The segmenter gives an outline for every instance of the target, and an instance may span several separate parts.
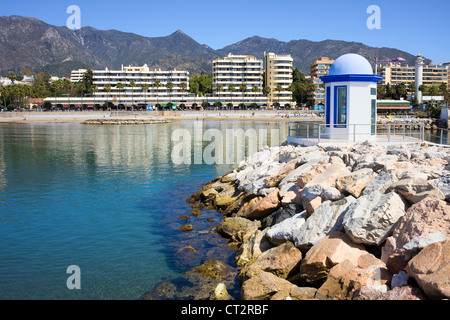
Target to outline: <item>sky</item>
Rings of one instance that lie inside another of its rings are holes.
[[[71,14],[66,12],[69,5],[78,5],[81,13],[81,26],[89,26],[102,30],[114,29],[150,37],[166,36],[179,29],[201,44],[206,44],[216,50],[255,35],[285,41],[304,39],[318,41],[329,39],[360,42],[370,46],[396,48],[416,55],[420,53],[437,64],[450,61],[450,26],[448,22],[450,11],[450,0],[429,0],[425,1],[411,0],[322,0],[318,1],[310,0],[183,0],[132,0],[124,1],[108,0],[16,0],[3,2],[0,6],[0,16],[18,15],[37,18],[49,24],[60,26],[65,26]],[[375,20],[374,11],[366,12],[371,4],[379,7],[379,19]],[[379,29],[368,29],[367,20],[379,22]]]

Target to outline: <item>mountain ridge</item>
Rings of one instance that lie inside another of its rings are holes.
[[[272,38],[266,38],[256,35],[242,40],[218,50],[214,50],[206,44],[201,44],[179,29],[167,36],[155,37],[146,37],[133,33],[116,30],[99,30],[93,27],[87,26],[77,30],[71,30],[64,26],[54,26],[36,18],[15,15],[0,17],[0,74],[5,75],[9,72],[22,73],[26,67],[34,72],[53,70],[57,76],[69,76],[67,68],[70,65],[81,65],[96,69],[120,69],[121,65],[141,65],[146,64],[151,68],[188,70],[191,74],[204,72],[210,74],[212,70],[212,60],[217,57],[233,54],[249,54],[261,59],[264,55],[264,51],[279,54],[291,54],[294,60],[294,65],[307,75],[309,74],[309,64],[320,56],[327,56],[334,59],[345,53],[355,53],[363,55],[373,64],[376,57],[383,59],[402,57],[410,64],[414,64],[414,55],[398,49],[370,47],[362,43],[337,40],[310,41],[306,39],[283,41]]]

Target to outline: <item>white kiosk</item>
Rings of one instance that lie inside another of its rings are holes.
[[[377,84],[382,78],[382,76],[374,75],[371,64],[362,56],[355,54],[345,54],[337,59],[332,65],[328,75],[320,78],[325,85],[325,139],[342,140],[367,140],[375,137],[376,132],[377,110]]]

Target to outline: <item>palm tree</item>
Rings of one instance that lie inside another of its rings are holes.
[[[123,83],[119,82],[120,83],[117,83],[116,87],[119,91],[119,101],[118,105],[121,104],[121,91],[124,87]]]
[[[160,80],[156,80],[154,83],[154,85],[157,89],[156,92],[157,104],[159,104],[158,100],[159,94],[159,87],[163,85],[161,84]]]
[[[183,83],[179,83],[181,84],[179,85],[182,91],[183,95],[182,97],[184,101],[184,94],[187,88],[187,83],[185,82],[181,82]]]
[[[219,84],[216,85],[216,90],[218,94],[219,100],[220,103],[220,92],[223,91],[223,85]]]
[[[142,89],[145,93],[145,98],[144,103],[146,107],[147,105],[147,93],[149,89],[150,85],[149,87],[149,84],[142,84]]]
[[[280,92],[284,90],[283,89],[281,85],[279,84],[278,84],[275,89],[275,90],[278,94],[278,104],[281,104],[279,103],[280,101]]]
[[[193,105],[197,106],[195,99],[196,99],[197,91],[198,91],[200,87],[199,88],[199,83],[195,81],[194,83],[193,81],[191,85],[190,83],[190,91],[194,93],[194,103]]]
[[[97,86],[93,85],[92,85],[90,89],[91,93],[92,92],[94,99],[94,111],[95,109],[95,92],[98,92],[98,90]]]
[[[107,98],[107,108],[109,108],[109,98],[111,90],[111,85],[109,84],[105,84],[104,86],[104,90],[108,93]]]
[[[136,87],[136,83],[133,79],[129,84],[129,85],[132,89],[132,94],[131,92],[132,99],[132,103],[131,108],[133,111],[134,99],[134,87]]]
[[[166,82],[166,87],[169,91],[169,103],[171,103],[172,94],[172,90],[174,86],[174,85],[170,80],[167,84]]]
[[[412,94],[413,93],[415,93],[416,89],[415,83],[413,82],[409,82],[407,87],[407,91]]]
[[[271,89],[269,86],[265,86],[263,89],[263,94],[267,97],[270,95]]]
[[[235,89],[235,85],[232,83],[230,84],[229,84],[228,88],[230,92],[231,103],[233,104],[233,93]]]
[[[260,92],[259,91],[259,87],[255,85],[253,85],[252,90],[252,91],[254,94],[254,102],[256,105],[256,93]]]
[[[243,102],[241,103],[244,103],[245,97],[244,99],[244,95],[247,90],[247,85],[244,83],[242,83],[239,88],[242,93],[242,100]]]

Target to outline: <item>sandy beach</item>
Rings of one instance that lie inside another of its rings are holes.
[[[41,123],[82,123],[87,120],[98,119],[133,119],[148,120],[157,118],[159,119],[163,118],[169,121],[196,120],[208,120],[225,121],[229,120],[266,121],[274,121],[278,122],[283,121],[322,121],[323,117],[311,116],[293,116],[291,113],[289,117],[284,115],[272,114],[274,115],[264,114],[264,115],[256,113],[254,115],[250,114],[219,114],[198,113],[191,115],[182,112],[178,113],[172,112],[168,115],[161,113],[149,115],[137,115],[132,112],[130,114],[122,113],[117,115],[113,112],[92,112],[86,113],[82,112],[76,113],[59,112],[39,113],[35,112],[33,113],[4,113],[0,114],[0,124],[18,124]]]

